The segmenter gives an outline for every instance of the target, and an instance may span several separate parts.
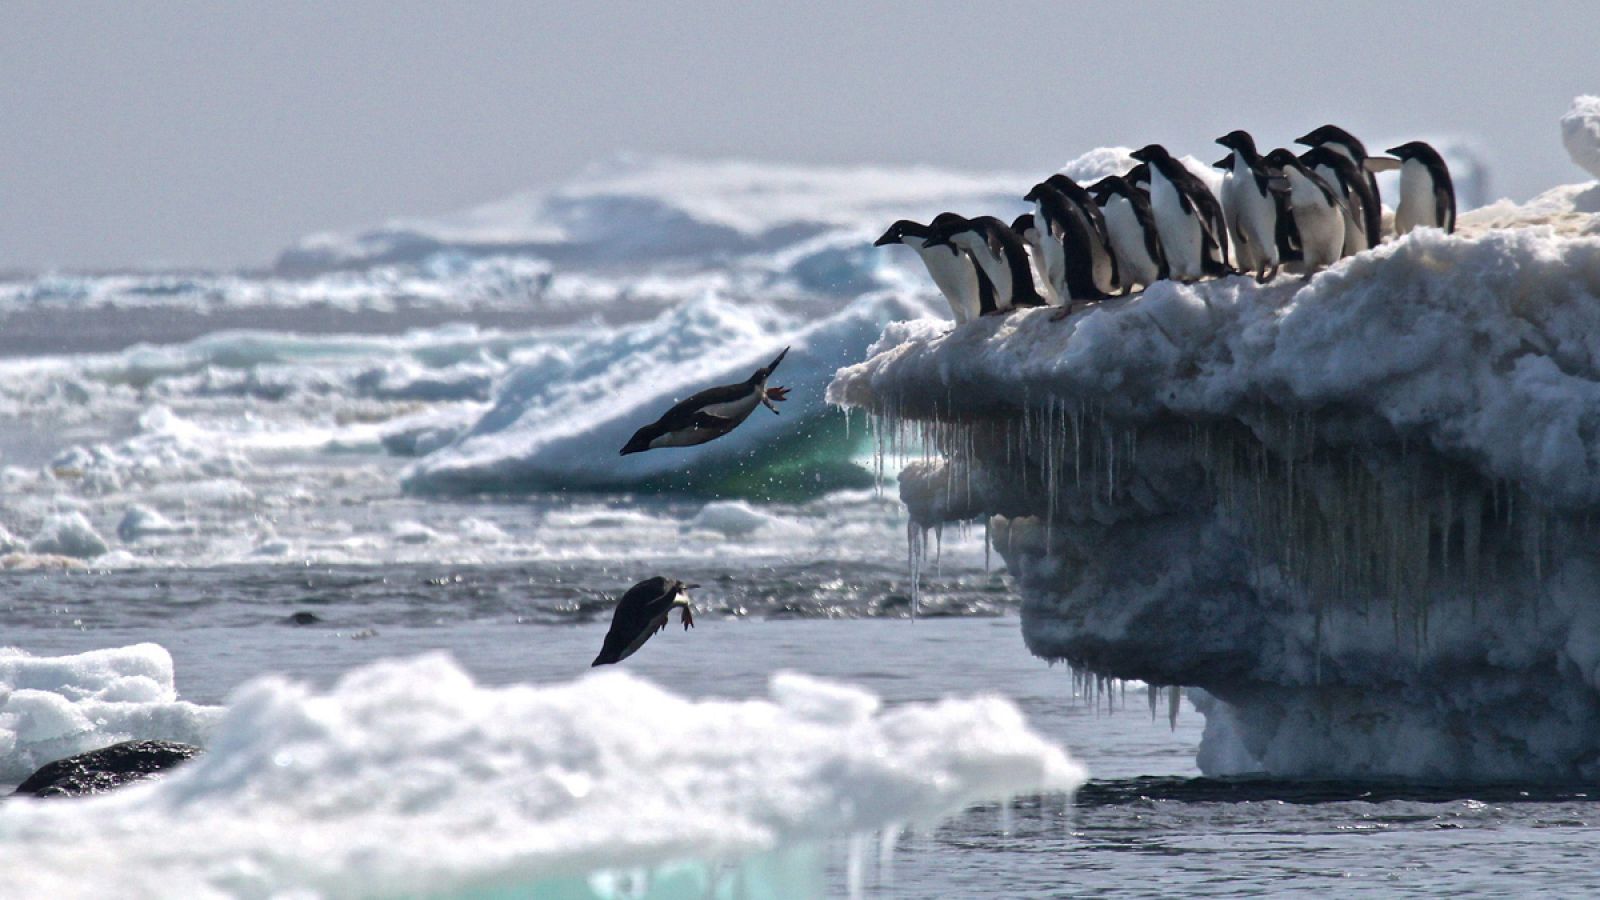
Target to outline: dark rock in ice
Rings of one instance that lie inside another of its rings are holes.
[[[289,615],[282,620],[284,624],[300,626],[317,624],[323,621],[321,617],[312,612],[306,611],[299,611]]]
[[[173,768],[200,753],[200,748],[186,744],[162,740],[140,740],[124,742],[52,762],[40,768],[18,786],[13,794],[40,797],[69,797],[101,793]]]

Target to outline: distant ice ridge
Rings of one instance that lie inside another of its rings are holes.
[[[1281,278],[1265,288],[1235,277],[1191,287],[1165,283],[1057,322],[1030,312],[956,327],[927,321],[892,324],[867,361],[838,372],[829,398],[873,413],[886,452],[920,445],[930,458],[903,470],[900,496],[923,525],[984,516],[1023,593],[1023,633],[1033,652],[1102,675],[1195,688],[1208,722],[1199,765],[1211,775],[1261,770],[1284,776],[1593,779],[1600,769],[1600,409],[1600,249],[1593,184],[1556,189],[1522,206],[1502,202],[1462,217],[1456,237],[1426,230],[1341,263],[1307,281]]]
[[[867,484],[867,473],[851,462],[854,446],[841,417],[823,402],[824,389],[836,368],[862,355],[888,322],[927,314],[924,305],[893,293],[870,294],[821,319],[805,321],[762,304],[738,303],[712,297],[678,307],[645,326],[583,337],[527,360],[498,383],[492,407],[454,442],[420,459],[406,477],[407,490],[426,493],[579,489],[677,490],[765,495],[809,495]],[[704,445],[620,456],[618,452],[635,430],[655,420],[676,402],[713,385],[742,382],[786,346],[791,349],[770,382],[793,390],[776,418],[762,408],[729,435]]]
[[[164,648],[150,643],[61,657],[37,657],[15,648],[0,647],[0,784],[17,784],[45,763],[126,740],[163,739],[199,744],[207,740],[221,710],[177,700],[172,659]]]
[[[999,698],[953,699],[884,709],[873,694],[788,673],[772,678],[768,699],[691,702],[619,671],[549,687],[480,687],[446,656],[379,662],[350,673],[325,694],[272,677],[237,691],[204,755],[155,783],[76,802],[10,800],[0,804],[0,863],[12,894],[37,897],[440,896],[680,897],[727,896],[794,898],[822,896],[823,840],[936,821],[975,802],[1040,791],[1072,792],[1086,777],[1080,765],[1029,729],[1015,706]]]

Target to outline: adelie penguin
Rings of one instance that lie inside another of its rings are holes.
[[[787,400],[788,388],[766,386],[766,381],[784,358],[789,348],[785,347],[771,363],[759,369],[745,382],[715,387],[702,391],[673,406],[657,421],[638,430],[621,450],[620,455],[667,447],[681,447],[702,444],[729,433],[749,416],[758,405],[765,405],[775,414],[779,413],[774,403]]]
[[[1078,216],[1090,239],[1089,249],[1093,264],[1092,272],[1096,291],[1109,296],[1118,291],[1121,279],[1117,267],[1117,261],[1108,236],[1108,227],[1102,211],[1090,193],[1065,174],[1057,173],[1048,177],[1044,183],[1060,192],[1070,205],[1070,209]]]
[[[1343,200],[1333,188],[1311,171],[1287,148],[1277,148],[1267,155],[1266,163],[1288,181],[1288,194],[1295,227],[1299,235],[1305,270],[1308,274],[1337,262],[1343,256],[1345,211]]]
[[[1367,184],[1368,174],[1345,155],[1324,144],[1300,155],[1300,159],[1307,168],[1320,177],[1341,196],[1345,206],[1344,215],[1345,222],[1343,256],[1350,256],[1375,246],[1377,242],[1369,235],[1370,205],[1377,203],[1376,197]]]
[[[1059,305],[1063,302],[1047,270],[1046,252],[1049,246],[1041,241],[1041,234],[1034,214],[1025,213],[1016,217],[1010,227],[1021,238],[1028,249],[1037,288],[1042,288],[1042,293],[1049,305]]]
[[[1254,272],[1258,283],[1266,283],[1275,277],[1281,264],[1279,214],[1284,205],[1281,195],[1288,191],[1289,185],[1282,177],[1274,174],[1263,157],[1258,153],[1252,137],[1245,131],[1235,130],[1215,141],[1234,152],[1214,165],[1228,171],[1229,176],[1222,189],[1222,204],[1225,211],[1237,266],[1243,271]]]
[[[949,304],[955,321],[959,324],[977,317],[984,305],[983,295],[988,294],[988,306],[993,307],[993,285],[966,253],[949,244],[931,248],[925,245],[933,230],[952,227],[964,221],[964,217],[946,211],[937,216],[927,225],[904,219],[895,222],[875,242],[874,246],[904,245],[916,251],[939,289]]]
[[[1173,278],[1189,283],[1207,275],[1225,275],[1231,271],[1227,247],[1227,227],[1220,204],[1203,182],[1159,144],[1150,144],[1132,154],[1133,158],[1149,164],[1151,206]]]
[[[1435,149],[1425,142],[1415,141],[1386,150],[1401,162],[1400,187],[1401,198],[1395,214],[1395,232],[1402,236],[1417,227],[1439,227],[1448,234],[1454,232],[1456,217],[1456,203],[1452,180],[1445,162]]]
[[[1111,175],[1086,188],[1101,208],[1111,246],[1116,257],[1119,274],[1125,293],[1134,284],[1146,287],[1169,276],[1168,265],[1146,193],[1135,188],[1123,176]]]
[[[1036,204],[1036,211],[1033,217],[1041,246],[1046,277],[1065,308],[1070,310],[1073,301],[1098,301],[1108,296],[1095,279],[1095,256],[1091,247],[1100,238],[1089,229],[1088,221],[1060,191],[1046,182],[1037,185],[1023,198]]]
[[[1045,299],[1039,295],[1034,285],[1026,248],[1022,240],[1008,225],[991,216],[980,216],[951,227],[935,229],[924,246],[931,247],[949,244],[968,252],[994,286],[994,309],[982,309],[984,315],[1009,311],[1014,308],[1046,305]]]
[[[1344,129],[1329,124],[1318,128],[1296,139],[1295,142],[1312,148],[1325,147],[1350,159],[1363,174],[1368,188],[1361,196],[1363,206],[1363,235],[1370,246],[1377,246],[1381,239],[1381,227],[1382,205],[1375,173],[1396,168],[1395,161],[1379,157],[1369,157],[1363,143]]]
[[[610,628],[604,639],[602,648],[591,667],[617,663],[633,654],[653,635],[667,626],[670,613],[675,609],[681,610],[680,620],[685,630],[694,626],[688,591],[700,586],[658,576],[634,584],[620,599],[614,612]]]

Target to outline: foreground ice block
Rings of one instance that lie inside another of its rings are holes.
[[[983,517],[1023,594],[1023,632],[1032,652],[1105,676],[1192,687],[1208,719],[1200,764],[1209,775],[1261,770],[1281,775],[1555,779],[1600,776],[1600,242],[1588,186],[1558,189],[1520,208],[1504,203],[1464,216],[1457,236],[1427,230],[1345,261],[1311,279],[1281,278],[1266,287],[1237,276],[1192,287],[1166,283],[1056,322],[1044,311],[963,325],[917,322],[892,325],[865,362],[839,371],[829,398],[873,414],[885,451],[925,455],[901,474],[900,494],[922,526]]]
[[[293,896],[812,897],[824,895],[822,840],[939,819],[973,802],[1037,791],[1072,791],[1085,774],[1064,752],[1030,731],[1016,707],[998,698],[956,699],[886,708],[864,691],[794,675],[774,676],[766,699],[694,702],[621,672],[605,672],[553,687],[481,687],[445,656],[381,663],[350,673],[325,694],[272,677],[237,692],[204,755],[157,783],[83,801],[0,802],[0,870],[17,896]]]

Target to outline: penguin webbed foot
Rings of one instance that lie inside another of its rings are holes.
[[[762,395],[761,402],[776,415],[780,414],[778,409],[774,405],[775,402],[782,402],[786,401],[790,389],[783,387],[767,387]]]
[[[680,621],[685,631],[689,630],[690,628],[694,627],[693,617],[691,609],[688,605],[680,607]]]

